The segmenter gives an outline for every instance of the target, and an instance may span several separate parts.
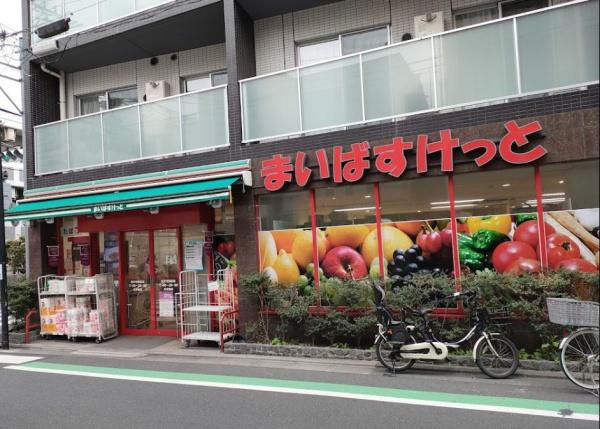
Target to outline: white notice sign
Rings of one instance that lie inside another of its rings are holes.
[[[201,240],[184,240],[184,270],[203,270],[203,254],[204,242]]]

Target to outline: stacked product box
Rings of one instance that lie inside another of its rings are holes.
[[[64,335],[66,330],[65,298],[61,296],[51,296],[51,297],[40,298],[40,309],[41,331],[44,333],[56,335]]]

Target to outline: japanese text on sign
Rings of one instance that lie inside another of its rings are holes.
[[[458,148],[465,154],[474,154],[476,166],[481,167],[489,163],[499,154],[504,161],[515,165],[531,163],[546,155],[547,151],[543,146],[539,145],[527,151],[515,152],[514,146],[520,147],[530,142],[527,136],[542,130],[540,123],[536,121],[520,126],[514,121],[509,121],[503,125],[507,132],[497,145],[490,139],[474,139],[461,145],[458,138],[453,138],[450,130],[441,130],[439,141],[429,142],[427,135],[418,135],[416,142],[406,141],[401,137],[394,138],[391,143],[373,147],[374,162],[376,170],[397,178],[404,173],[407,167],[406,151],[416,150],[416,173],[426,173],[428,169],[428,155],[436,153],[441,153],[441,171],[452,172],[454,165],[454,150]],[[370,146],[368,141],[352,144],[349,151],[345,152],[341,146],[334,146],[331,166],[325,149],[315,150],[319,179],[333,178],[334,183],[353,182],[360,180],[371,167]],[[297,152],[294,158],[278,154],[262,162],[261,173],[267,191],[278,191],[294,177],[297,185],[302,187],[307,184],[313,172],[309,167],[305,166],[306,156],[305,152]]]

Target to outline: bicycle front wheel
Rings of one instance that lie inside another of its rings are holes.
[[[491,378],[498,379],[508,378],[516,372],[519,363],[517,350],[514,344],[506,337],[499,335],[490,335],[487,340],[480,341],[477,345],[475,352],[476,363],[482,372]]]
[[[576,331],[569,335],[562,348],[560,361],[561,367],[567,378],[577,385],[585,389],[596,390],[599,388],[599,330],[592,328],[584,328]]]

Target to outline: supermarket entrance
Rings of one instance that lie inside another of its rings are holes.
[[[121,315],[125,317],[123,333],[139,335],[155,335],[176,336],[176,295],[179,289],[179,273],[183,267],[180,255],[180,228],[158,229],[126,232],[122,233],[123,250],[125,255],[123,267],[124,281],[124,286],[121,290],[120,302],[124,304]]]

